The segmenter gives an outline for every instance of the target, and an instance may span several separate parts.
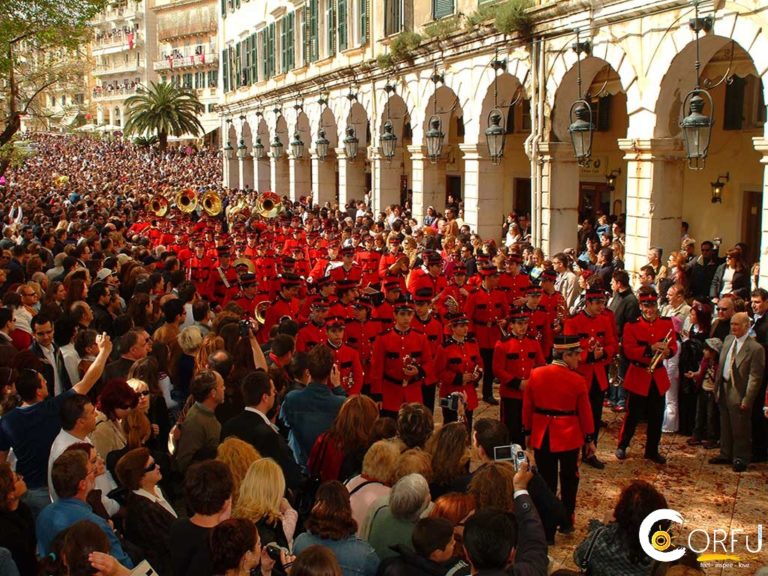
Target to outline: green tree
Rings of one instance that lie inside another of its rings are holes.
[[[9,150],[5,145],[11,142],[21,126],[21,118],[32,111],[46,90],[64,82],[76,82],[81,79],[84,72],[82,64],[86,59],[81,49],[91,38],[90,20],[108,5],[109,0],[0,0],[0,77],[6,80],[0,91],[0,175],[4,172],[11,160],[2,150]],[[80,57],[81,66],[72,67],[73,54]]]
[[[157,136],[161,152],[166,149],[168,136],[172,135],[178,137],[188,133],[196,137],[204,130],[197,116],[204,112],[204,107],[197,97],[195,93],[188,89],[168,83],[156,83],[152,82],[150,87],[127,99],[126,103],[128,119],[125,125],[125,131],[126,135],[135,134],[140,135],[145,134]]]

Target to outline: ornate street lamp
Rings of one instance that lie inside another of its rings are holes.
[[[502,124],[503,116],[498,107],[497,78],[497,73],[499,69],[506,70],[506,60],[498,60],[498,53],[496,59],[490,63],[494,71],[494,108],[489,112],[487,126],[485,133],[488,150],[490,156],[493,164],[498,165],[502,160],[505,142],[505,130]]]
[[[318,138],[315,142],[315,148],[317,156],[320,161],[325,161],[327,157],[330,141],[326,138],[326,134],[324,129],[320,129],[318,133]]]
[[[272,158],[278,160],[282,157],[283,151],[283,145],[278,135],[276,134],[270,145],[271,153]]]
[[[254,142],[252,147],[253,155],[257,160],[261,160],[264,156],[265,152],[265,147],[262,143],[260,136],[257,136]]]
[[[299,132],[296,132],[293,139],[290,144],[292,154],[294,158],[299,159],[303,157],[304,151],[304,143],[301,139]]]
[[[384,124],[382,133],[379,139],[379,141],[383,156],[390,162],[394,156],[397,145],[397,138],[394,133],[394,129],[390,119],[390,104],[389,102],[391,93],[395,91],[395,86],[388,83],[384,87],[384,89],[387,94],[387,101],[386,105],[387,113],[387,119]]]
[[[580,42],[579,30],[577,32],[577,42],[571,47],[577,54],[577,82],[579,98],[572,104],[569,114],[570,124],[568,130],[571,137],[574,154],[579,165],[584,166],[588,164],[591,156],[592,144],[592,137],[594,129],[591,106],[582,93],[581,63],[581,54],[591,52],[591,45],[590,41]]]
[[[695,63],[695,87],[685,97],[682,104],[681,119],[679,125],[682,130],[682,136],[689,168],[695,170],[703,170],[709,148],[713,123],[713,115],[714,105],[709,92],[700,88],[699,77],[701,65],[699,51],[699,35],[702,30],[708,31],[712,25],[712,18],[698,18],[698,2],[694,2],[695,16],[688,24],[695,33],[696,58]],[[708,115],[704,113],[704,107],[708,108]]]
[[[444,139],[445,135],[442,130],[442,122],[437,112],[437,83],[444,81],[443,75],[437,73],[436,69],[431,78],[434,85],[433,102],[433,113],[428,122],[428,129],[425,136],[427,149],[427,154],[431,163],[435,163],[441,158]]]
[[[356,135],[355,130],[352,126],[346,127],[346,136],[343,141],[345,150],[346,157],[350,160],[354,160],[358,153],[358,147],[359,141]]]
[[[245,159],[247,156],[247,147],[243,138],[241,136],[237,149],[237,157],[240,159]]]
[[[722,195],[724,187],[726,182],[729,182],[729,171],[723,176],[719,176],[715,182],[711,182],[711,187],[712,191],[711,202],[714,203],[722,203]]]
[[[224,156],[227,160],[231,160],[234,156],[235,151],[234,150],[234,149],[229,141],[227,141],[223,149],[223,152]]]

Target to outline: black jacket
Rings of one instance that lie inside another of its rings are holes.
[[[225,422],[222,428],[221,437],[222,441],[229,436],[234,436],[252,445],[262,456],[271,458],[280,465],[286,480],[286,486],[291,489],[297,489],[302,484],[302,474],[285,439],[267,424],[261,416],[246,409],[240,414]]]
[[[745,300],[748,300],[750,295],[750,284],[749,271],[743,270],[741,271],[735,271],[732,280],[732,288],[731,293],[735,294]],[[723,280],[727,264],[723,263],[717,268],[711,283],[709,294],[710,298],[719,298],[724,284]]]
[[[385,559],[379,565],[377,576],[468,576],[470,572],[470,567],[465,561],[453,559],[443,563],[438,563],[418,555],[410,549],[397,545],[391,548],[397,552],[398,556]]]
[[[63,391],[69,390],[72,386],[63,358],[62,354],[59,348],[56,344],[52,344],[54,352],[55,366],[50,363],[46,357],[37,341],[33,341],[29,349],[40,359],[42,365],[40,370],[46,381],[50,396],[54,396],[55,380],[55,375],[54,371],[58,371]]]
[[[615,293],[609,304],[609,309],[614,313],[617,329],[617,334],[619,341],[621,341],[624,325],[628,322],[636,320],[640,315],[638,300],[630,288],[623,292]]]

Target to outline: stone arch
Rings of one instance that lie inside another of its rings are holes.
[[[338,127],[339,143],[342,143],[346,135],[346,128],[352,126],[355,130],[355,134],[359,142],[359,150],[365,150],[368,145],[367,136],[369,119],[365,107],[359,102],[354,102],[351,107],[346,117],[344,125]]]
[[[254,135],[254,142],[256,137],[261,138],[261,144],[268,148],[270,140],[270,134],[269,127],[266,121],[263,117],[257,117],[257,127],[256,132]]]
[[[236,149],[238,144],[238,140],[237,131],[233,123],[229,121],[227,132],[227,140],[230,146],[234,149]]]
[[[464,110],[458,94],[452,88],[445,85],[441,85],[432,93],[426,92],[425,95],[429,94],[428,98],[423,99],[426,103],[420,112],[424,115],[422,121],[417,123],[413,123],[414,137],[418,136],[417,140],[424,141],[424,136],[429,128],[428,124],[430,119],[433,115],[437,115],[440,119],[442,123],[442,130],[445,135],[445,141],[448,142],[451,138],[455,127],[450,120],[453,118],[463,118]],[[433,91],[433,85],[430,81],[425,90]]]
[[[294,129],[291,133],[289,142],[293,140],[294,134],[298,132],[305,147],[305,157],[307,153],[306,151],[311,147],[312,136],[309,119],[307,115],[304,111],[300,111],[297,115],[296,121]]]
[[[326,138],[329,142],[329,150],[330,150],[338,146],[338,129],[337,122],[332,109],[328,107],[325,107],[320,116],[317,130],[315,134],[315,139],[319,138],[319,133],[320,129],[324,129]]]
[[[240,138],[243,142],[247,149],[249,156],[252,152],[253,136],[250,124],[247,120],[243,122],[242,128],[240,134]],[[241,144],[238,142],[238,146]]]
[[[378,129],[379,137],[383,132],[384,125],[388,120],[392,123],[394,135],[398,138],[397,146],[402,146],[405,125],[411,121],[408,107],[403,97],[396,93],[392,93],[389,98],[383,101],[382,109]]]
[[[502,125],[507,126],[507,116],[511,104],[520,105],[525,95],[525,88],[519,78],[505,72],[497,76],[495,80],[491,78],[490,82],[485,89],[485,95],[480,94],[482,87],[478,85],[477,100],[481,103],[476,115],[478,119],[474,123],[476,127],[477,142],[482,143],[485,138],[485,131],[488,126],[488,117],[491,110],[496,107],[502,112],[503,120]],[[494,95],[494,81],[496,85],[496,99]]]

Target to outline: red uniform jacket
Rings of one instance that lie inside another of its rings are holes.
[[[346,344],[342,344],[339,348],[335,348],[329,341],[325,343],[331,351],[334,358],[334,363],[338,365],[341,378],[341,386],[349,396],[359,395],[362,389],[364,378],[364,374],[360,359],[358,352]]]
[[[521,272],[513,276],[508,273],[501,273],[499,280],[499,289],[505,293],[509,306],[513,306],[514,300],[522,298],[525,298],[524,288],[531,284],[530,277],[526,274]]]
[[[340,263],[330,263],[326,272],[335,282],[347,280],[353,281],[359,284],[362,278],[363,272],[359,264],[353,263],[352,267],[348,270]]]
[[[370,381],[370,365],[374,342],[379,333],[380,325],[369,320],[364,322],[359,321],[355,319],[351,321],[346,325],[345,332],[345,340],[347,344],[358,352],[363,368],[366,380]]]
[[[299,328],[297,333],[295,346],[297,352],[307,352],[320,343],[325,341],[327,337],[326,333],[325,324],[318,325],[310,320]]]
[[[535,340],[526,336],[522,338],[511,337],[500,340],[496,343],[493,356],[493,375],[499,379],[500,384],[499,393],[502,398],[523,399],[523,392],[520,387],[522,381],[530,379],[532,371],[536,366],[542,366],[545,362],[539,343]]]
[[[417,290],[424,288],[430,288],[434,297],[440,295],[447,286],[447,282],[444,276],[440,275],[436,277],[431,276],[424,268],[417,268],[412,271],[408,277],[407,286],[409,292],[414,296]]]
[[[273,325],[277,324],[282,317],[287,316],[295,320],[298,318],[299,306],[299,301],[295,298],[288,300],[284,298],[280,293],[270,306],[266,313],[264,326],[259,332],[259,343],[265,343],[268,339],[270,330]]]
[[[466,395],[467,409],[472,411],[478,407],[478,400],[476,388],[477,381],[464,384],[463,379],[464,373],[472,373],[482,368],[482,361],[477,343],[472,340],[465,339],[462,343],[449,337],[438,350],[435,360],[435,374],[439,384],[439,397],[444,398],[455,392],[462,392]],[[478,380],[483,376],[478,372]]]
[[[443,339],[443,324],[432,314],[428,314],[426,322],[415,314],[410,325],[416,330],[424,333],[428,341],[433,360],[440,346]]]
[[[568,317],[568,311],[565,299],[560,292],[556,291],[550,295],[543,291],[539,305],[543,307],[547,314],[549,322],[552,327],[552,334],[562,334],[563,326]]]
[[[553,338],[552,326],[549,318],[544,308],[540,306],[534,310],[530,309],[526,305],[525,309],[530,315],[528,325],[528,331],[527,336],[537,341],[541,348],[542,353],[545,358],[551,356],[553,342]]]
[[[373,251],[362,251],[357,253],[357,260],[360,264],[363,271],[361,285],[365,287],[372,284],[377,284],[381,281],[378,272],[381,255],[379,252]]]
[[[567,321],[565,327],[565,334],[579,336],[582,350],[580,361],[577,371],[584,376],[588,386],[591,387],[594,378],[596,378],[602,391],[608,390],[608,383],[606,368],[611,362],[617,351],[618,344],[614,336],[614,330],[611,326],[609,318],[602,314],[595,317],[588,315],[584,310]],[[601,345],[604,350],[604,355],[599,359],[595,359],[593,350],[596,344]]]
[[[383,302],[374,308],[370,321],[378,325],[378,333],[380,334],[391,328],[394,323],[394,308],[392,304],[385,299]]]
[[[651,345],[664,339],[673,328],[672,319],[659,317],[653,322],[649,322],[641,317],[636,321],[627,323],[624,328],[623,335],[623,352],[630,364],[624,380],[624,388],[628,391],[644,396],[648,395],[652,380],[656,385],[659,394],[664,395],[669,388],[670,384],[664,362],[660,361],[652,375],[647,370],[655,353],[651,349]],[[669,343],[670,355],[674,355],[677,350],[677,342],[674,333]]]
[[[212,268],[209,278],[207,289],[207,293],[211,300],[224,307],[239,291],[239,279],[236,270],[231,266],[225,269],[219,266]]]
[[[593,434],[594,430],[593,418],[589,401],[587,385],[580,374],[558,363],[534,369],[524,393],[523,404],[523,426],[530,438],[529,446],[539,450],[542,446],[544,437],[549,430],[549,449],[553,452],[561,452],[579,449],[585,443],[586,437]]]
[[[470,294],[466,303],[465,313],[470,321],[470,329],[477,341],[478,345],[481,349],[492,349],[501,336],[501,332],[497,322],[506,319],[508,310],[507,300],[503,292],[499,290],[490,291],[481,286],[478,290]]]
[[[195,285],[199,294],[205,297],[209,297],[208,290],[208,285],[209,279],[213,265],[212,261],[208,257],[199,258],[193,255],[188,262],[188,277]]]
[[[449,310],[446,301],[450,295],[458,304],[459,311],[464,311],[466,308],[466,303],[469,296],[469,291],[466,286],[458,286],[452,283],[448,283],[445,289],[438,295],[437,304],[439,314],[440,314],[444,319]]]
[[[383,410],[397,412],[403,403],[422,402],[421,384],[434,381],[433,370],[433,361],[426,336],[410,328],[402,332],[394,328],[382,334],[375,341],[371,366],[371,385],[372,393],[381,397]],[[405,356],[410,356],[415,364],[420,371],[403,385],[405,376],[403,371]]]

